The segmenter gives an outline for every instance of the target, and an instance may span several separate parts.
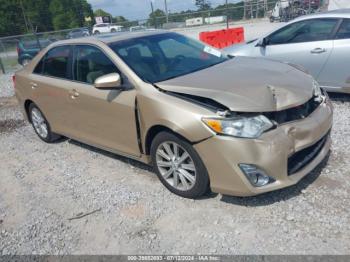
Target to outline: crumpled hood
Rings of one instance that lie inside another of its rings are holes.
[[[213,99],[217,102],[227,107],[232,111],[243,112],[266,112],[277,111],[297,106],[307,102],[313,95],[313,78],[301,71],[293,67],[286,64],[265,59],[259,58],[235,57],[229,61],[189,74],[161,82],[155,83],[158,87],[164,90],[174,92],[181,94],[186,94]]]

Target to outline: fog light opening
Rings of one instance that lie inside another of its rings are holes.
[[[266,185],[275,181],[274,179],[265,174],[265,172],[256,167],[256,166],[248,164],[239,164],[239,166],[242,171],[245,175],[251,184],[255,187],[261,187]]]

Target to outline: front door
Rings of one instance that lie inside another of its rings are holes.
[[[73,68],[73,82],[70,86],[68,99],[70,100],[69,105],[71,112],[69,119],[70,132],[72,136],[85,142],[131,155],[140,156],[140,152],[138,146],[137,133],[135,117],[135,104],[136,90],[132,88],[123,91],[115,90],[100,90],[95,88],[93,84],[98,77],[111,73],[120,73],[118,69],[108,56],[100,49],[96,47],[88,45],[78,45],[74,47]],[[124,78],[124,85],[126,80]]]
[[[338,23],[338,19],[312,19],[296,22],[288,25],[277,31],[266,38],[266,46],[261,48],[262,55],[274,59],[299,65],[303,67],[316,78],[317,78],[323,68],[333,49],[333,44],[332,35]]]

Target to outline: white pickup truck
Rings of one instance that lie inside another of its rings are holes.
[[[95,24],[93,27],[92,33],[94,34],[107,33],[111,33],[118,32],[122,31],[123,26],[111,24],[109,23],[98,23],[100,24]]]

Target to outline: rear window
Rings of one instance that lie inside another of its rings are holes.
[[[61,46],[52,49],[47,52],[47,53],[38,64],[35,69],[34,73],[42,74],[48,76],[56,77],[61,78],[68,78],[68,62],[70,54],[70,47],[68,46]]]
[[[338,39],[350,39],[350,19],[344,19],[337,33],[335,38]]]

